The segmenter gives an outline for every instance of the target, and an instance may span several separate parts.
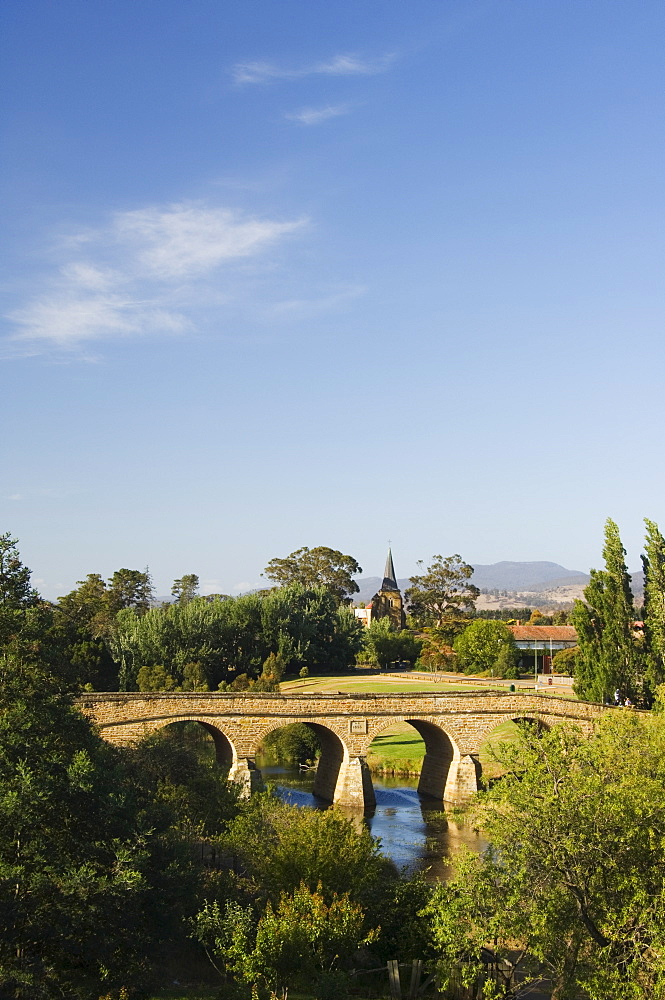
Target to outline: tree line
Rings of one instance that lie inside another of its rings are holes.
[[[89,574],[76,588],[53,603],[44,601],[29,584],[29,573],[21,563],[15,540],[8,534],[0,536],[0,630],[4,616],[10,629],[12,609],[29,609],[39,627],[42,642],[47,641],[74,684],[97,690],[175,690],[274,689],[284,672],[337,671],[352,665],[362,645],[362,627],[346,604],[332,572],[317,579],[310,571],[277,587],[233,598],[226,595],[198,596],[198,576],[189,573],[173,582],[174,602],[156,606],[149,571],[119,569],[106,582],[98,573]],[[330,563],[332,549],[311,550],[320,561],[322,551]],[[277,581],[280,574],[270,563],[265,572]],[[353,562],[344,572],[358,566]]]

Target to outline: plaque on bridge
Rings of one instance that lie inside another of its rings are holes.
[[[355,719],[350,721],[349,728],[351,734],[367,735],[367,719]]]

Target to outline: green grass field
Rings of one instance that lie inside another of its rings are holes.
[[[413,679],[398,680],[391,676],[376,675],[368,676],[339,675],[311,677],[303,680],[299,678],[280,683],[280,691],[287,694],[312,693],[370,693],[393,692],[471,691],[487,687],[487,683],[462,683],[458,684],[417,678]]]
[[[367,759],[370,769],[377,771],[385,771],[399,773],[419,773],[425,752],[425,744],[415,729],[407,723],[398,723],[389,730],[374,739],[371,745]]]

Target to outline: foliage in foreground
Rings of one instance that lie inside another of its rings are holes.
[[[482,948],[489,949],[506,961],[521,963],[536,978],[543,974],[552,979],[556,1000],[584,995],[593,1000],[665,998],[665,721],[627,712],[606,717],[591,740],[572,729],[560,727],[542,734],[525,728],[519,740],[499,752],[506,775],[482,800],[478,821],[493,847],[483,856],[462,855],[456,862],[453,880],[439,886],[426,910],[440,954],[442,981],[450,981],[462,968],[465,981],[472,982],[482,969]],[[495,996],[511,995],[496,986]]]

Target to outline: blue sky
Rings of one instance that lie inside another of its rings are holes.
[[[160,594],[182,573],[198,572],[205,590],[233,593],[259,584],[266,561],[303,545],[325,544],[356,556],[368,576],[381,573],[389,537],[400,577],[415,572],[416,560],[459,552],[470,562],[549,559],[582,570],[600,563],[603,521],[612,515],[637,568],[644,515],[665,525],[663,450],[664,79],[662,3],[564,0],[335,0],[224,0],[10,0],[2,6],[2,221],[7,251],[2,264],[0,530],[12,531],[45,596],[66,592],[88,573],[149,566]]]

